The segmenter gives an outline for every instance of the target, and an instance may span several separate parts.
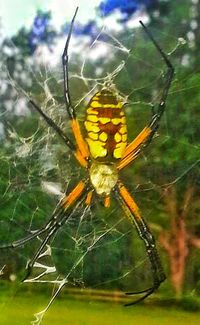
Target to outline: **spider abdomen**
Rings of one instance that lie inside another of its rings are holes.
[[[126,120],[123,108],[124,104],[120,97],[109,90],[104,89],[100,92],[96,93],[92,98],[87,108],[85,126],[87,133],[86,140],[88,144],[90,153],[93,159],[106,162],[113,161],[123,158],[122,157],[127,144],[127,131]]]

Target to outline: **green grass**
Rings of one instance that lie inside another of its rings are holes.
[[[186,325],[190,324],[195,325],[200,325],[200,317],[199,313],[185,312],[172,307],[168,308],[163,308],[152,306],[139,305],[127,308],[117,304],[111,303],[107,303],[79,301],[62,298],[55,301],[45,316],[42,324],[45,325],[102,325],[119,325],[123,324],[128,325],[177,325],[175,324]],[[42,310],[48,301],[48,299],[41,295],[31,296],[27,294],[21,295],[19,296],[14,296],[10,297],[2,295],[0,305],[0,325],[28,325],[34,319],[33,314]]]

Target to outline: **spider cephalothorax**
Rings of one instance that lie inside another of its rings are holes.
[[[127,128],[124,110],[125,100],[111,87],[105,86],[96,93],[91,99],[86,109],[86,115],[84,124],[86,133],[85,138],[82,134],[70,96],[69,89],[68,66],[68,48],[74,22],[78,7],[72,21],[62,57],[64,80],[64,95],[66,106],[66,110],[69,117],[76,144],[54,123],[33,100],[30,100],[31,105],[38,111],[48,124],[58,135],[75,156],[80,165],[88,170],[88,178],[80,181],[70,193],[65,195],[58,204],[53,214],[43,227],[26,237],[7,245],[2,246],[2,248],[14,248],[20,246],[42,234],[44,235],[43,239],[37,251],[28,265],[27,278],[30,273],[34,264],[45,246],[56,233],[61,226],[65,224],[71,214],[72,209],[78,205],[80,199],[85,197],[85,204],[90,205],[92,201],[92,195],[95,190],[97,195],[104,198],[104,206],[109,208],[111,192],[113,198],[118,201],[124,211],[126,216],[135,226],[141,239],[143,240],[150,263],[153,277],[153,283],[151,287],[141,292],[132,292],[127,294],[145,293],[142,297],[130,304],[140,301],[155,291],[164,280],[165,276],[160,261],[156,248],[154,239],[133,197],[129,192],[121,181],[119,177],[120,170],[126,167],[138,157],[141,152],[151,141],[159,125],[160,120],[165,108],[165,104],[174,73],[173,67],[167,56],[160,47],[144,24],[140,22],[149,38],[150,38],[166,65],[167,69],[165,76],[165,84],[161,94],[159,103],[154,108],[152,117],[147,125],[131,143],[127,144]]]

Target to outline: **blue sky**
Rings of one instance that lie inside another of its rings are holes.
[[[79,6],[79,11],[77,19],[83,23],[94,17],[95,17],[95,8],[102,0],[26,0],[0,0],[0,17],[2,18],[3,32],[6,35],[10,36],[16,33],[19,28],[23,26],[30,26],[33,20],[38,9],[45,10],[51,10],[54,26],[60,27],[66,20],[70,20],[74,12],[77,5]]]

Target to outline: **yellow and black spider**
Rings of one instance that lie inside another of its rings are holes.
[[[1,248],[15,248],[20,246],[40,235],[44,233],[44,237],[39,247],[29,263],[26,278],[29,276],[34,264],[45,246],[56,232],[61,227],[65,224],[71,213],[80,199],[85,197],[85,204],[90,205],[92,201],[93,193],[96,192],[97,196],[103,198],[105,207],[109,207],[111,193],[119,203],[128,218],[135,226],[141,239],[143,240],[150,263],[153,277],[153,283],[151,287],[143,291],[126,293],[130,295],[143,293],[142,297],[128,305],[133,304],[144,299],[155,291],[165,279],[165,275],[157,252],[154,238],[148,226],[144,220],[134,199],[122,182],[119,177],[119,172],[126,167],[138,157],[144,147],[149,145],[159,125],[160,120],[163,114],[168,93],[172,80],[174,72],[174,68],[166,55],[155,40],[150,32],[144,24],[140,22],[148,36],[151,40],[167,66],[167,71],[165,75],[165,85],[161,95],[160,101],[153,113],[151,120],[147,125],[131,143],[127,144],[127,128],[124,107],[125,101],[116,91],[112,86],[106,85],[92,97],[87,106],[86,115],[84,124],[87,136],[84,138],[77,120],[75,111],[71,102],[69,90],[68,65],[68,48],[72,32],[74,22],[78,8],[77,8],[71,23],[66,43],[62,57],[62,61],[64,77],[64,96],[66,105],[66,109],[69,116],[76,144],[74,144],[62,130],[56,125],[52,119],[48,117],[34,101],[30,100],[31,104],[41,115],[47,123],[60,137],[72,152],[81,166],[87,170],[88,176],[86,180],[81,180],[70,193],[66,195],[61,199],[52,215],[43,227],[26,237],[18,240],[7,245],[1,246]]]

